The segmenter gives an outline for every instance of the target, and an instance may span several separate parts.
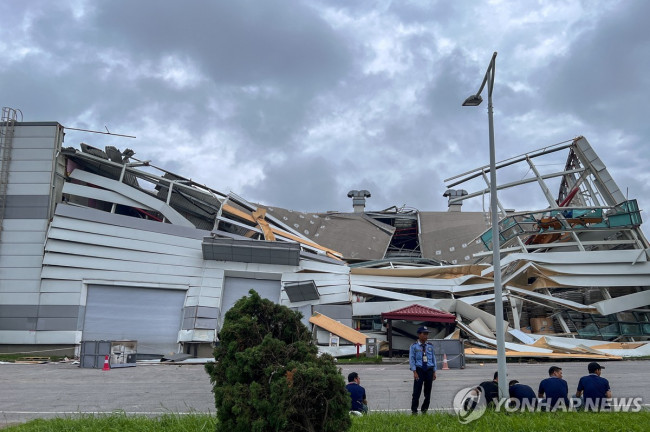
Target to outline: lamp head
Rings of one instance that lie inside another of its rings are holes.
[[[477,106],[481,104],[483,100],[480,94],[475,94],[477,95],[472,95],[467,98],[463,103],[462,106]]]

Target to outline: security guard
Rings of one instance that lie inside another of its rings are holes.
[[[410,346],[409,361],[410,369],[413,373],[413,377],[414,381],[411,408],[412,414],[416,415],[418,411],[419,400],[424,385],[424,400],[421,407],[421,413],[426,413],[429,407],[432,387],[432,383],[436,378],[436,371],[437,367],[433,345],[427,341],[429,333],[429,329],[424,326],[417,329],[418,336],[418,340]]]

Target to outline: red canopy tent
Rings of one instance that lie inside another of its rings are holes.
[[[392,320],[421,321],[441,323],[448,325],[455,323],[457,317],[453,314],[449,313],[440,310],[425,306],[415,304],[394,311],[382,313],[381,314],[382,321],[387,319],[387,336],[389,347],[389,357],[392,357]]]

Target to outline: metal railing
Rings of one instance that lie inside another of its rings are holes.
[[[13,143],[14,129],[17,118],[20,111],[7,107],[3,107],[0,122],[0,241],[2,236],[6,206],[10,166]]]

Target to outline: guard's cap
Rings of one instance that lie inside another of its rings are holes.
[[[601,369],[605,369],[605,367],[600,365],[596,362],[592,362],[588,364],[588,369],[589,373],[593,373],[597,370]]]
[[[430,333],[429,329],[425,326],[421,326],[423,327],[419,327],[417,331],[418,335],[420,333]]]

